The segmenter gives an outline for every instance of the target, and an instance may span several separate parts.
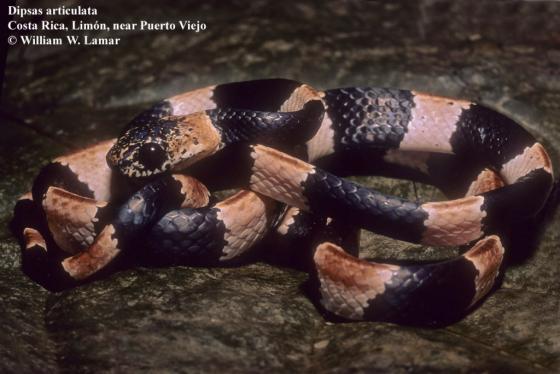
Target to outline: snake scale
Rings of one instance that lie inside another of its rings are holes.
[[[40,171],[30,192],[17,201],[12,227],[22,244],[24,271],[44,286],[59,290],[102,275],[122,258],[141,258],[156,265],[227,265],[244,256],[266,237],[301,249],[309,254],[312,283],[324,311],[347,320],[385,320],[403,323],[435,323],[465,314],[491,290],[499,273],[507,239],[501,234],[510,224],[531,218],[543,208],[553,184],[552,164],[544,148],[527,131],[506,116],[476,103],[405,90],[357,87],[321,91],[292,80],[268,79],[224,84],[194,90],[166,99],[139,114],[124,128],[120,136],[54,160]],[[371,262],[358,257],[357,233],[361,228],[396,239],[433,246],[470,246],[462,255],[442,262],[395,264]],[[349,175],[381,173],[431,183],[443,190],[452,200],[420,203],[391,196],[342,178]],[[226,188],[242,189],[220,202],[209,191]]]

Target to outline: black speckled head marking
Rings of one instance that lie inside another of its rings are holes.
[[[118,170],[124,175],[131,177],[144,177],[164,171],[170,166],[168,156],[171,150],[169,144],[179,133],[179,124],[181,117],[172,117],[173,109],[171,103],[167,100],[163,100],[133,118],[123,130],[118,139],[107,155],[107,161],[110,166]]]
[[[170,147],[170,142],[179,135],[179,118],[170,117],[163,119],[153,119],[131,127],[120,136],[115,144],[110,150],[107,156],[108,163],[112,168],[116,169],[126,176],[135,177],[144,177],[169,169],[170,165],[168,158]]]
[[[152,176],[170,170],[180,170],[199,159],[215,152],[219,149],[221,141],[218,131],[212,124],[205,111],[184,116],[173,116],[157,119],[130,128],[120,136],[107,155],[107,161],[110,166],[126,176],[139,178]]]
[[[148,123],[161,118],[169,116],[173,114],[172,106],[170,102],[166,100],[157,103],[150,108],[142,112],[132,119],[124,129],[122,133],[126,132],[129,128],[138,126],[142,126],[146,123]]]

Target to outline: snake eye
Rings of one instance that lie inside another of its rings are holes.
[[[161,168],[166,159],[166,153],[164,149],[160,145],[156,143],[147,143],[142,145],[139,151],[138,157],[139,161],[145,168],[149,170],[153,170]]]

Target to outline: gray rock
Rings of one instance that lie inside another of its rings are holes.
[[[30,188],[35,173],[52,157],[96,141],[113,137],[134,114],[156,100],[196,87],[220,82],[270,77],[301,79],[319,88],[360,85],[400,87],[479,100],[515,118],[547,146],[557,171],[560,152],[560,75],[557,37],[560,33],[560,2],[459,2],[424,0],[416,2],[351,1],[327,3],[319,1],[271,3],[262,0],[225,2],[159,1],[158,6],[105,0],[96,2],[102,21],[201,19],[208,24],[208,30],[200,33],[164,32],[121,32],[122,44],[111,48],[75,47],[13,47],[9,52],[3,104],[3,125],[0,141],[0,323],[0,371],[47,372],[139,371],[230,372],[282,371],[313,372],[429,371],[434,372],[548,372],[560,369],[559,241],[560,215],[552,208],[535,245],[521,241],[504,273],[502,285],[463,320],[446,328],[424,329],[381,323],[333,323],[324,318],[300,287],[308,276],[301,272],[258,263],[237,268],[215,269],[181,267],[166,269],[131,269],[72,290],[50,294],[33,283],[19,270],[19,249],[6,227],[16,198]],[[436,260],[457,254],[457,249],[425,248],[371,234],[362,235],[362,255],[375,258]],[[411,183],[378,178],[359,179],[383,191],[416,199]],[[442,198],[432,188],[418,185],[420,199]],[[48,1],[22,1],[20,6],[54,6]]]

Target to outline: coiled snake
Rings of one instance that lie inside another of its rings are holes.
[[[24,271],[50,289],[71,286],[105,271],[119,258],[140,256],[157,265],[193,264],[200,265],[225,265],[243,256],[268,234],[294,247],[305,242],[312,257],[311,271],[323,308],[345,319],[432,323],[463,314],[490,291],[498,274],[504,254],[503,228],[537,214],[546,201],[553,183],[551,162],[544,148],[523,128],[504,115],[478,104],[411,91],[379,88],[350,88],[319,91],[297,81],[271,79],[217,85],[192,91],[164,100],[134,118],[118,137],[70,155],[59,157],[40,171],[31,191],[17,202],[12,228],[22,241]],[[463,255],[443,262],[400,265],[370,262],[358,258],[355,246],[346,244],[359,228],[415,243],[439,246],[472,245]],[[372,173],[382,169],[395,176],[426,180],[443,189],[453,201],[419,203],[390,196],[343,179],[341,175]],[[245,188],[224,200],[215,202],[205,185],[211,190],[227,187]]]

